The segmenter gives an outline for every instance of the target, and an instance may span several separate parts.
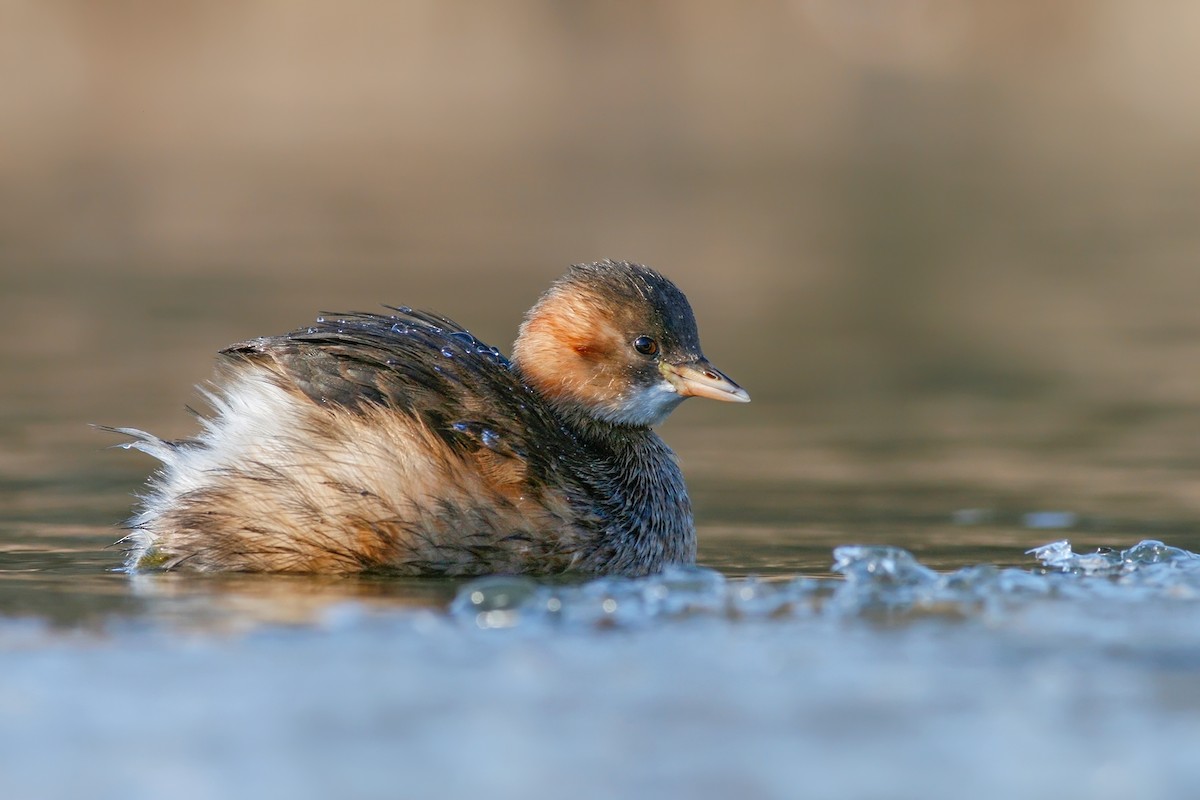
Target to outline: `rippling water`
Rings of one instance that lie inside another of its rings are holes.
[[[650,580],[542,585],[508,577],[463,585],[454,581],[250,576],[127,575],[119,571],[118,527],[152,463],[87,424],[133,424],[174,436],[189,432],[190,384],[206,375],[211,351],[230,340],[299,323],[259,320],[256,308],[216,279],[164,284],[152,295],[163,311],[111,313],[128,284],[99,289],[83,277],[78,288],[59,295],[79,325],[101,329],[95,343],[59,352],[7,346],[3,372],[10,380],[0,467],[0,772],[15,796],[160,797],[260,796],[608,796],[1178,797],[1200,785],[1200,624],[1194,430],[1189,405],[1139,397],[1136,391],[1026,395],[945,392],[935,384],[824,396],[795,374],[778,374],[775,349],[741,354],[716,341],[709,353],[757,395],[749,407],[685,403],[663,430],[680,457],[697,508],[701,569]],[[33,279],[20,296],[35,310],[44,298]],[[1155,343],[1125,344],[1153,358]]]
[[[802,410],[765,406],[751,423],[719,408],[698,412],[666,433],[678,446],[697,502],[703,567],[649,579],[546,584],[510,577],[473,581],[124,575],[111,541],[148,461],[128,452],[100,449],[103,434],[82,428],[59,445],[80,458],[75,468],[7,479],[0,559],[0,705],[4,719],[0,764],[7,785],[28,796],[156,797],[169,785],[173,796],[465,796],[789,796],[1175,797],[1199,785],[1200,699],[1200,561],[1195,528],[1185,521],[1139,515],[1136,497],[1121,514],[1057,505],[1035,481],[956,482],[954,464],[914,476],[890,469],[887,448],[863,448],[861,433],[830,420],[815,434],[782,423]],[[961,446],[1011,458],[1023,451],[1031,473],[1042,455],[1000,432]],[[940,435],[910,431],[904,453],[939,451]]]
[[[41,577],[22,588],[20,575],[4,573],[5,592],[25,594],[27,610],[0,621],[5,780],[31,796],[157,797],[166,785],[181,798],[274,793],[296,796],[544,796],[568,791],[577,796],[882,796],[1187,797],[1200,778],[1192,744],[1200,734],[1195,674],[1200,667],[1200,556],[1151,541],[1106,553],[1074,553],[1061,541],[1041,549],[1025,568],[973,565],[935,572],[898,547],[841,547],[833,556],[841,580],[807,577],[734,579],[708,568],[675,571],[660,577],[554,586],[514,577],[480,579],[459,587],[433,582],[135,578],[99,574],[100,563],[26,562]],[[42,615],[56,606],[57,626]]]
[[[1200,585],[1190,409],[1134,396],[946,394],[935,385],[824,397],[795,375],[776,375],[773,350],[744,352],[742,368],[772,376],[748,407],[685,403],[663,430],[679,454],[698,512],[701,568],[644,581],[540,584],[513,577],[479,581],[123,574],[117,529],[152,463],[87,423],[134,424],[172,435],[188,433],[189,385],[206,374],[211,352],[226,341],[299,322],[272,323],[215,279],[163,285],[152,296],[164,310],[113,315],[87,279],[62,297],[80,324],[104,329],[94,344],[52,356],[9,346],[4,369],[11,382],[0,482],[0,774],[16,796],[158,797],[261,796],[584,796],[1177,797],[1199,786]],[[212,309],[245,313],[254,328],[241,332]],[[42,298],[36,279],[21,289],[30,309]],[[178,293],[197,301],[187,308],[168,301]]]

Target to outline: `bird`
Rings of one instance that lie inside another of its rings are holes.
[[[696,535],[691,504],[677,458],[654,429],[688,396],[744,403],[750,395],[703,356],[692,308],[680,288],[654,269],[631,262],[608,260],[572,266],[543,293],[521,322],[510,359],[446,317],[402,306],[384,306],[386,313],[327,314],[290,333],[244,341],[219,351],[214,378],[201,390],[211,410],[199,417],[200,431],[191,438],[169,441],[135,428],[108,428],[129,438],[119,446],[143,451],[159,460],[123,537],[127,571],[249,572],[471,576],[495,574],[643,576],[696,561]]]

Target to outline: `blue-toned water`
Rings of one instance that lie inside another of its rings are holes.
[[[1185,797],[1200,784],[1200,698],[1194,679],[1200,669],[1200,556],[1147,540],[1122,551],[1074,554],[1066,542],[1048,544],[1023,568],[972,565],[948,572],[933,571],[899,548],[847,545],[833,555],[840,578],[735,579],[702,567],[641,579],[605,579],[566,586],[495,576],[463,584],[449,604],[417,606],[321,591],[310,582],[243,580],[203,589],[162,576],[134,579],[133,590],[154,610],[63,630],[37,618],[0,620],[0,770],[13,797],[202,798],[237,796],[354,797],[729,797]]]
[[[1148,539],[1125,550],[1107,548],[1091,553],[1075,553],[1066,539],[1030,550],[1043,566],[1032,570],[981,564],[940,573],[920,563],[907,550],[885,546],[845,546],[835,549],[833,570],[846,578],[840,582],[803,577],[769,582],[755,578],[728,580],[719,572],[701,567],[668,569],[664,574],[640,579],[609,578],[581,584],[547,585],[521,576],[491,576],[474,581],[460,589],[450,608],[451,615],[484,629],[520,627],[540,629],[637,628],[667,620],[700,617],[740,620],[795,618],[872,619],[897,623],[928,616],[1000,618],[1043,600],[1112,601],[1128,604],[1159,600],[1200,601],[1200,555]]]

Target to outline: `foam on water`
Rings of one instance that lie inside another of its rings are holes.
[[[907,550],[885,546],[843,546],[834,550],[834,570],[846,578],[840,583],[803,577],[774,583],[755,579],[727,580],[718,572],[700,567],[673,567],[658,575],[637,579],[603,578],[579,585],[547,585],[519,576],[491,576],[465,585],[449,608],[452,616],[481,628],[508,628],[516,626],[592,627],[638,627],[663,619],[701,615],[733,619],[811,616],[868,617],[939,613],[962,615],[996,613],[1033,600],[1059,597],[1142,601],[1154,598],[1189,599],[1200,597],[1200,555],[1148,539],[1125,550],[1104,549],[1091,553],[1075,553],[1065,539],[1029,551],[1043,566],[1028,570],[979,565],[941,574],[919,563]]]

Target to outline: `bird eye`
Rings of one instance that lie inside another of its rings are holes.
[[[653,355],[658,352],[659,346],[656,340],[648,336],[643,335],[634,340],[633,345],[638,352],[645,355]]]

